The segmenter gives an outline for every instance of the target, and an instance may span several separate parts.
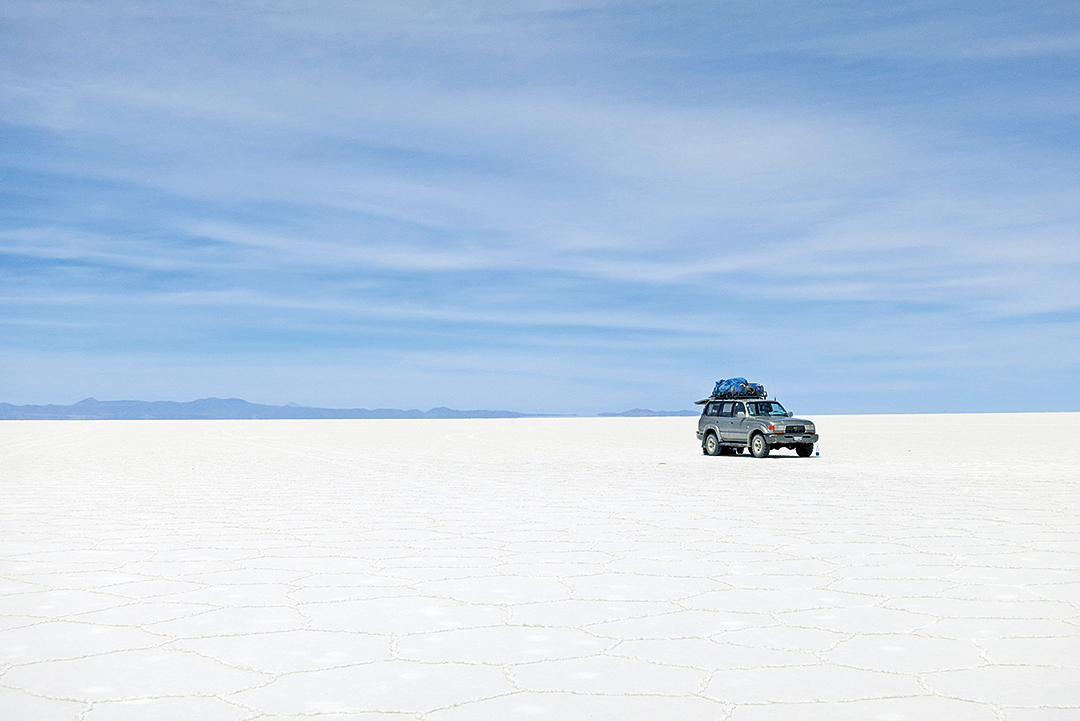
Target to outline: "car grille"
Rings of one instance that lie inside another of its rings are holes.
[[[801,434],[805,433],[805,426],[801,425],[790,425],[785,428],[785,434]]]

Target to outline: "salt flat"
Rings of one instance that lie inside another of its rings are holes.
[[[693,418],[352,421],[3,422],[0,426],[0,704],[6,720],[169,721],[310,718],[365,721],[502,719],[823,720],[1055,721],[1080,717],[1080,443],[1055,441],[1080,437],[1080,414],[818,417],[821,457],[704,457],[696,443]]]

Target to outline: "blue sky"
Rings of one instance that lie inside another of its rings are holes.
[[[0,402],[67,403],[86,397],[186,400],[209,396],[339,407],[497,408],[562,413],[685,408],[721,377],[747,375],[801,413],[1080,410],[1080,5],[1074,2],[407,2],[5,1],[0,12]]]

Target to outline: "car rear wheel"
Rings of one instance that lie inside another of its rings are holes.
[[[705,455],[716,456],[720,455],[722,447],[715,433],[710,433],[706,435],[703,445]]]
[[[796,452],[799,457],[808,457],[812,455],[813,449],[813,443],[808,443],[806,444],[797,444],[795,448]]]
[[[756,458],[764,458],[769,455],[770,449],[765,437],[760,433],[752,436],[749,446],[751,454]]]

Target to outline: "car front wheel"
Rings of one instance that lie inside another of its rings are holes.
[[[760,434],[756,434],[751,438],[749,446],[751,454],[756,458],[764,458],[769,455],[770,449],[768,444],[764,436]]]
[[[795,449],[798,456],[801,457],[811,457],[813,450],[813,443],[808,443],[806,444],[798,444]]]

